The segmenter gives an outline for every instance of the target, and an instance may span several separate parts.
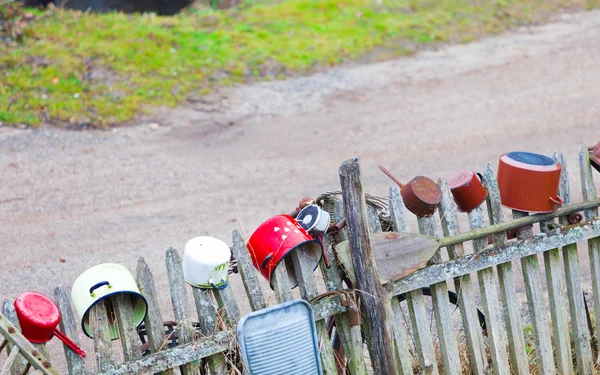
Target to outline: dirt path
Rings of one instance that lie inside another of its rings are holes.
[[[238,229],[248,236],[265,218],[292,209],[300,197],[339,188],[337,168],[345,158],[360,157],[367,192],[385,196],[390,182],[375,166],[381,162],[405,181],[419,174],[448,178],[463,168],[482,169],[489,162],[495,166],[500,153],[518,149],[550,154],[555,150],[563,150],[576,177],[576,156],[582,141],[590,145],[600,140],[598,129],[600,122],[600,12],[561,16],[553,23],[461,46],[453,46],[408,58],[365,66],[349,66],[301,79],[239,87],[177,110],[164,110],[148,124],[106,132],[70,132],[47,128],[26,131],[0,128],[0,235],[3,251],[0,280],[0,298],[13,298],[20,292],[33,289],[52,295],[57,283],[69,285],[87,268],[102,262],[119,262],[134,270],[138,256],[144,256],[154,273],[165,318],[171,317],[164,259],[165,248],[172,246],[180,250],[192,236],[209,234],[231,242],[231,230]],[[237,279],[233,285],[240,294],[244,290]],[[574,184],[575,200],[580,188]]]

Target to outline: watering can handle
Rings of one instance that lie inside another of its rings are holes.
[[[107,281],[102,281],[92,286],[89,291],[90,294],[93,294],[94,291],[99,288],[103,286],[110,286],[110,283]]]

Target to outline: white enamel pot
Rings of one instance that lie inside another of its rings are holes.
[[[296,220],[307,232],[315,232],[322,233],[326,232],[330,224],[330,216],[328,212],[320,208],[319,205],[311,204],[304,207],[297,215]]]
[[[87,336],[92,338],[89,322],[89,314],[93,305],[105,300],[109,316],[108,316],[110,336],[112,340],[119,338],[119,332],[114,312],[114,305],[115,297],[121,295],[126,295],[130,298],[136,327],[140,325],[146,317],[147,309],[147,302],[140,292],[133,276],[127,268],[118,264],[107,263],[95,266],[87,270],[76,279],[72,287],[71,298],[75,308],[81,320],[82,329]]]
[[[184,276],[185,281],[193,287],[207,289],[212,288],[219,289],[223,289],[227,287],[229,265],[231,257],[231,252],[229,246],[224,242],[216,238],[207,236],[199,236],[188,241],[184,249],[183,259],[182,263]]]

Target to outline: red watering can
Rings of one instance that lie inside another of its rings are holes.
[[[30,342],[35,343],[42,344],[51,340],[53,336],[57,337],[66,345],[83,358],[87,357],[85,352],[76,344],[61,332],[57,328],[61,318],[58,306],[49,298],[42,294],[34,292],[26,292],[18,296],[14,304],[17,316],[21,327],[22,333]]]

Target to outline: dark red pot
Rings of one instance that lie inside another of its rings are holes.
[[[462,212],[469,212],[478,207],[484,202],[487,197],[487,191],[483,185],[481,180],[481,176],[470,170],[463,170],[456,176],[449,181],[449,187],[456,203],[458,210]]]

